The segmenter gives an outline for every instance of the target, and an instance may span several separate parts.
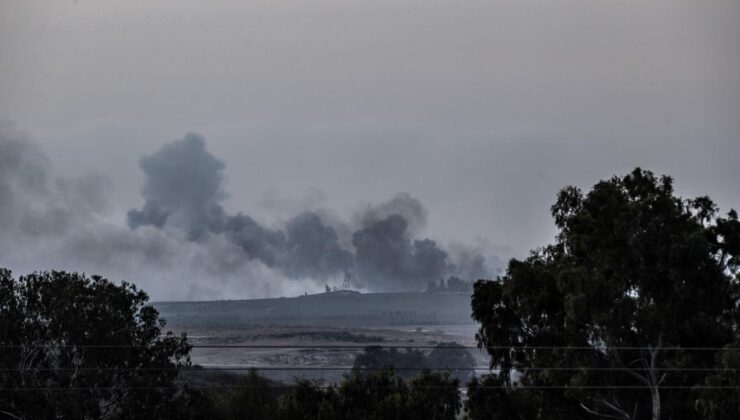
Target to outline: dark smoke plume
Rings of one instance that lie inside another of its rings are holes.
[[[431,279],[435,280],[451,271],[446,263],[447,253],[439,248],[434,241],[427,239],[411,241],[408,231],[408,223],[401,215],[391,214],[390,216],[354,233],[353,238],[353,244],[356,248],[355,259],[355,265],[358,277],[367,281],[371,281],[375,287],[385,290],[398,290],[419,289]]]
[[[223,162],[213,156],[205,150],[205,140],[199,135],[190,132],[184,138],[165,145],[156,153],[141,159],[139,165],[146,177],[142,192],[146,202],[142,210],[131,210],[128,214],[128,223],[133,228],[144,225],[152,225],[160,228],[165,225],[182,228],[196,237],[223,224],[224,212],[219,202],[227,196],[222,189],[222,171],[225,166]]]
[[[335,230],[323,224],[319,216],[312,212],[303,212],[288,222],[285,229],[286,233],[286,247],[284,267],[289,275],[296,276],[307,275],[315,278],[328,273],[335,273],[351,269],[353,262],[353,257],[352,253],[340,247]]]
[[[112,220],[107,197],[113,183],[100,173],[73,178],[53,177],[48,169],[51,163],[44,153],[11,126],[1,125],[0,133],[0,264],[24,272],[40,269],[62,269],[92,272],[141,284],[156,297],[169,299],[265,297],[323,290],[324,283],[337,284],[345,273],[353,273],[353,286],[368,290],[421,290],[428,282],[449,275],[457,275],[467,280],[490,276],[492,271],[478,250],[456,246],[445,248],[434,241],[419,236],[427,223],[427,211],[419,201],[406,193],[399,193],[383,204],[363,204],[348,220],[315,205],[296,211],[278,228],[264,226],[247,214],[226,212],[222,204],[227,195],[224,186],[225,163],[208,152],[204,138],[196,133],[166,144],[154,153],[141,159],[139,165],[145,176],[141,191],[144,201],[142,207],[128,211],[125,226]]]
[[[149,225],[159,228],[170,227],[182,229],[196,242],[206,235],[223,235],[243,250],[245,258],[258,260],[292,278],[326,279],[350,270],[361,285],[372,290],[419,290],[430,280],[453,274],[474,280],[477,276],[484,277],[491,273],[482,256],[468,251],[452,257],[433,240],[416,238],[427,222],[427,211],[419,201],[406,193],[399,193],[387,202],[376,205],[366,204],[353,217],[352,251],[341,246],[334,228],[325,224],[316,212],[304,211],[288,221],[281,231],[262,226],[249,216],[242,214],[228,215],[220,204],[226,196],[223,186],[224,163],[206,151],[204,138],[196,134],[187,134],[184,139],[167,144],[154,154],[143,158],[139,164],[146,177],[142,192],[146,202],[142,209],[128,211],[128,224],[133,228]]]
[[[204,139],[200,135],[189,133],[181,140],[177,140],[164,146],[154,154],[141,159],[140,166],[146,177],[142,192],[146,202],[141,210],[132,209],[128,213],[128,224],[133,228],[148,225],[160,228],[170,227],[183,229],[196,241],[208,234],[223,235],[243,250],[246,258],[258,260],[292,278],[324,278],[337,275],[352,266],[352,254],[340,247],[333,229],[323,224],[320,218],[314,213],[304,212],[287,222],[285,231],[263,227],[248,215],[240,214],[230,215],[225,212],[221,204],[226,195],[223,189],[223,177],[224,163],[206,151]]]
[[[428,213],[426,209],[419,200],[406,193],[398,193],[388,201],[380,204],[374,205],[366,203],[353,217],[355,226],[367,227],[388,218],[389,216],[396,215],[400,216],[407,222],[406,230],[408,234],[414,236],[420,233],[426,226]]]

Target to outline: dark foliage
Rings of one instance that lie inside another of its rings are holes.
[[[454,420],[461,407],[458,381],[445,374],[424,371],[408,383],[390,369],[365,373],[355,372],[349,375],[337,386],[325,386],[319,382],[300,380],[290,387],[273,383],[252,371],[244,380],[242,389],[221,393],[208,393],[218,408],[210,418],[224,420],[251,419],[274,420],[344,420],[348,419],[369,420],[400,419],[407,420]]]
[[[233,383],[229,384],[227,390],[214,391],[209,394],[216,408],[215,417],[224,419],[265,420],[276,419],[278,406],[277,401],[283,391],[273,382],[261,376],[254,370],[250,370],[248,374],[240,377]]]
[[[740,411],[740,368],[740,341],[727,347],[726,351],[720,352],[717,356],[717,366],[720,370],[706,377],[704,383],[699,385],[726,388],[724,389],[698,389],[699,398],[696,402],[696,407],[705,419],[718,420],[730,420],[738,418]]]
[[[367,369],[381,369],[394,368],[402,378],[409,379],[416,376],[424,369],[439,371],[446,371],[463,383],[467,382],[474,372],[475,360],[469,351],[456,342],[438,343],[428,354],[420,350],[406,349],[400,351],[395,348],[385,349],[379,346],[369,346],[355,358],[353,369],[359,371]]]
[[[172,386],[179,367],[189,364],[188,354],[190,349],[185,337],[162,333],[163,324],[154,308],[146,305],[148,296],[131,284],[114,285],[101,277],[62,272],[44,272],[13,279],[9,270],[0,270],[0,368],[4,369],[0,381],[0,408],[5,415],[31,419],[153,418],[182,418],[171,407],[185,407],[191,403],[207,404],[191,393]]]
[[[393,368],[397,369],[400,376],[407,379],[416,376],[423,369],[428,367],[426,355],[421,350],[405,349],[401,351],[395,348],[386,349],[379,346],[369,346],[360,354],[355,358],[352,369],[359,372],[368,369],[384,369]]]
[[[473,377],[475,373],[473,369],[477,364],[471,352],[461,345],[455,342],[441,342],[427,355],[427,366],[431,369],[439,370],[446,369],[454,377],[464,384]]]
[[[740,260],[740,223],[734,210],[722,218],[709,197],[685,200],[674,195],[671,179],[638,169],[628,175],[600,182],[585,196],[574,186],[561,190],[552,211],[559,232],[556,243],[533,252],[527,260],[511,260],[505,276],[495,281],[476,282],[472,302],[473,316],[481,325],[476,339],[491,354],[491,366],[502,369],[496,378],[485,379],[509,387],[505,392],[493,393],[473,392],[469,403],[471,418],[490,418],[486,413],[517,406],[521,398],[534,401],[536,412],[526,415],[528,419],[577,418],[588,411],[615,418],[698,419],[701,411],[710,418],[728,418],[712,413],[732,409],[721,393],[668,388],[729,381],[726,375],[707,377],[708,372],[677,370],[683,368],[712,368],[719,362],[736,366],[737,360],[714,351],[666,350],[662,348],[722,347],[737,341],[740,296],[737,277]],[[514,390],[513,385],[572,387],[567,390]],[[592,389],[601,386],[611,387],[640,386],[644,389]],[[586,348],[531,349],[538,346],[557,346]]]
[[[537,407],[539,403],[537,396],[525,391],[505,387],[503,379],[496,375],[486,375],[481,378],[473,378],[467,385],[468,399],[465,403],[465,410],[470,419],[514,420],[526,420],[536,418]]]
[[[458,389],[460,382],[458,379],[451,377],[449,373],[434,373],[430,371],[423,371],[420,375],[410,381],[410,391],[408,402],[407,418],[422,420],[432,420],[455,419],[457,414],[461,407],[461,403]]]

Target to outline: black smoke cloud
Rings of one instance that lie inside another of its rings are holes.
[[[214,229],[225,223],[223,209],[219,202],[227,196],[222,189],[222,174],[225,164],[205,150],[205,140],[199,135],[190,132],[184,138],[165,145],[157,153],[140,159],[139,166],[146,176],[142,192],[145,202],[143,210],[132,210],[128,212],[128,224],[133,228],[144,225],[152,225],[158,227],[166,225],[184,229],[196,237]]]
[[[408,223],[403,217],[397,214],[393,214],[354,233],[353,244],[356,249],[355,257],[357,274],[360,279],[373,282],[374,286],[384,290],[402,290],[410,288],[419,288],[430,280],[435,280],[449,272],[454,271],[446,263],[447,253],[438,247],[436,243],[429,239],[411,240],[408,233]]]
[[[367,227],[395,215],[401,216],[406,222],[406,231],[411,235],[417,235],[426,227],[428,214],[426,209],[419,200],[406,193],[399,193],[392,197],[389,201],[375,205],[367,203],[362,205],[360,211],[356,212],[353,218],[355,226]]]
[[[246,258],[257,260],[291,278],[327,279],[349,271],[354,273],[357,284],[372,290],[414,290],[422,288],[429,280],[452,274],[461,275],[470,279],[488,276],[492,272],[481,255],[466,255],[453,258],[433,240],[416,238],[427,222],[427,211],[419,201],[406,193],[399,193],[387,202],[376,205],[366,204],[352,216],[352,249],[342,248],[335,229],[324,222],[317,212],[304,211],[287,221],[281,230],[262,226],[249,216],[241,213],[229,215],[220,204],[227,195],[223,188],[224,163],[206,151],[204,138],[196,134],[188,134],[183,139],[167,144],[153,154],[140,160],[140,166],[146,177],[142,191],[145,201],[141,209],[128,211],[128,225],[134,229],[143,226],[183,229],[191,240],[198,241],[209,235],[222,235],[241,248]]]
[[[204,137],[191,133],[180,140],[167,144],[155,153],[140,160],[140,167],[146,176],[142,192],[146,202],[141,210],[133,209],[127,213],[129,227],[134,229],[146,225],[162,228],[168,227],[183,229],[195,242],[207,235],[223,235],[243,250],[245,258],[256,259],[292,278],[307,278],[331,277],[351,268],[353,255],[339,246],[336,233],[331,227],[324,225],[318,215],[311,212],[303,212],[287,222],[284,230],[275,230],[262,226],[249,216],[241,213],[229,216],[220,204],[227,196],[223,189],[223,177],[224,163],[206,150]]]

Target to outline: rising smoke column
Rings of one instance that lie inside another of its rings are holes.
[[[329,273],[343,272],[351,269],[353,264],[353,257],[352,253],[340,247],[337,236],[333,228],[323,224],[321,219],[316,213],[305,211],[288,221],[285,228],[286,236],[284,259],[283,265],[289,275],[298,276],[306,276],[316,278]]]
[[[356,226],[352,241],[355,252],[355,269],[359,279],[380,290],[422,290],[432,280],[436,281],[445,276],[455,275],[470,282],[482,278],[491,278],[494,271],[487,263],[480,250],[474,247],[459,245],[443,248],[435,240],[418,238],[427,223],[428,211],[419,200],[406,193],[398,193],[389,200],[375,205],[366,203],[351,217]]]
[[[222,188],[224,163],[206,151],[204,138],[198,134],[188,133],[184,138],[165,145],[157,152],[140,160],[139,165],[145,175],[145,181],[141,191],[146,203],[141,210],[131,210],[127,213],[129,226],[133,228],[145,225],[160,227],[167,226],[183,228],[196,238],[224,223],[224,211],[220,203],[226,196]]]
[[[353,236],[353,244],[356,248],[355,259],[355,269],[359,278],[374,285],[382,290],[419,290],[431,279],[435,280],[452,271],[446,264],[447,253],[438,247],[434,241],[428,239],[418,240],[413,240],[409,237],[408,228],[408,223],[405,218],[398,214],[392,214],[387,217],[355,232]]]
[[[258,260],[292,278],[325,278],[337,275],[352,266],[352,254],[339,246],[336,234],[332,228],[323,224],[315,213],[303,212],[287,222],[285,231],[263,227],[247,214],[228,215],[220,204],[227,195],[223,188],[223,177],[224,163],[206,150],[204,137],[190,132],[184,138],[165,145],[155,153],[141,159],[140,166],[146,177],[142,191],[145,202],[141,210],[133,209],[128,212],[128,224],[133,229],[147,225],[159,228],[171,227],[185,230],[195,242],[209,235],[223,235],[243,250],[245,258]]]

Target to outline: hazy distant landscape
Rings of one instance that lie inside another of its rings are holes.
[[[364,293],[345,291],[334,292],[293,297],[249,300],[233,300],[182,302],[155,302],[154,305],[170,326],[193,327],[224,327],[228,328],[261,325],[292,325],[346,327],[418,326],[453,325],[473,325],[470,306],[470,292],[428,293],[421,292],[391,293]]]
[[[475,346],[474,338],[476,327],[471,318],[470,299],[469,293],[459,292],[437,293],[383,293],[365,294],[349,291],[337,291],[326,293],[286,298],[246,300],[190,302],[155,302],[154,306],[160,311],[160,315],[174,331],[187,333],[190,342],[197,347],[190,353],[193,363],[204,367],[235,368],[231,373],[246,374],[244,367],[264,368],[259,372],[272,379],[291,382],[297,377],[337,381],[350,371],[356,356],[362,352],[365,346],[432,347],[441,343],[455,342],[465,346]],[[486,372],[487,360],[484,352],[472,349],[481,373]],[[198,348],[199,345],[252,346],[278,346],[278,348]],[[347,346],[350,348],[310,348],[310,346]],[[196,381],[208,376],[191,372]]]
[[[380,329],[317,327],[289,326],[256,326],[237,328],[174,328],[176,332],[186,332],[195,348],[191,351],[191,358],[194,364],[208,368],[220,368],[235,374],[245,374],[249,368],[255,368],[263,375],[269,378],[290,383],[297,378],[322,379],[330,383],[338,381],[352,370],[355,359],[368,346],[386,346],[414,348],[418,346],[432,347],[438,344],[452,341],[468,346],[476,345],[473,339],[445,333],[443,329]],[[470,350],[476,357],[481,374],[487,371],[487,358],[484,351]],[[265,348],[198,348],[198,345],[265,346]],[[336,348],[311,348],[311,346],[328,346]],[[190,375],[198,380],[197,370]]]

